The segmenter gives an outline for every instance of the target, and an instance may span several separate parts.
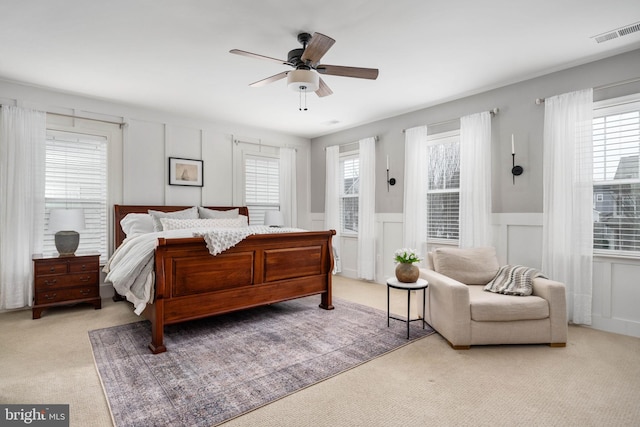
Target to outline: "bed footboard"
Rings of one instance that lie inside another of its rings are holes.
[[[149,347],[154,354],[166,351],[164,343],[164,325],[185,321],[317,294],[321,295],[319,307],[329,310],[333,309],[331,288],[332,284],[333,256],[331,241],[335,230],[326,231],[255,235],[248,237],[234,247],[214,257],[209,253],[203,238],[199,237],[181,239],[159,239],[155,254],[155,301],[146,308],[144,315],[152,322],[152,338]]]

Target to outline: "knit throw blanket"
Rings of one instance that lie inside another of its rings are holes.
[[[260,225],[236,228],[219,228],[204,232],[195,232],[194,236],[204,238],[210,253],[216,255],[236,245],[250,235],[259,234],[274,234],[279,233],[302,232],[306,230],[294,228],[290,228],[272,227]]]
[[[485,291],[510,295],[527,296],[532,294],[533,286],[533,279],[539,277],[546,278],[539,270],[532,268],[519,265],[505,265],[499,269],[496,275],[484,288]]]

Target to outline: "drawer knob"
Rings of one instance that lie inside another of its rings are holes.
[[[57,279],[54,279],[50,280],[45,280],[44,284],[47,286],[51,286],[56,284],[57,283]]]
[[[49,295],[50,294],[45,294],[44,298],[48,300],[54,300],[56,298],[57,294],[56,293]]]
[[[56,268],[52,266],[51,268],[50,266],[50,272],[55,272],[56,270]]]
[[[88,282],[90,280],[90,276],[82,276],[80,279],[80,281],[84,282]]]
[[[81,292],[81,294],[86,296],[90,294],[91,292],[91,290],[89,289],[83,289],[79,292]]]
[[[86,270],[86,266],[84,263],[81,267],[81,268],[83,271]]]

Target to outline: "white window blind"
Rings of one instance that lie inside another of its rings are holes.
[[[56,253],[53,233],[48,231],[49,211],[53,208],[83,208],[85,217],[85,230],[79,230],[80,242],[77,252],[96,252],[100,254],[101,262],[105,262],[107,258],[107,230],[108,226],[107,207],[107,141],[106,137],[48,130],[46,142],[45,191],[45,230],[43,248],[44,253]]]
[[[427,238],[432,239],[459,240],[459,200],[460,156],[459,135],[432,140],[428,147],[428,173],[427,196]]]
[[[593,173],[594,249],[598,250],[640,253],[640,166],[639,162],[640,148],[640,102],[636,102],[597,110],[593,123]]]
[[[340,197],[341,222],[342,234],[357,234],[358,230],[358,216],[359,194],[359,158],[357,154],[351,154],[341,158],[340,163],[341,184],[340,187],[341,192]]]
[[[247,205],[249,212],[250,223],[254,225],[260,225],[264,224],[264,217],[267,210],[280,210],[279,191],[279,159],[271,157],[255,155],[245,155],[245,204]]]

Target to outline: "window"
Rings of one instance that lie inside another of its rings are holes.
[[[460,160],[459,131],[429,136],[428,157],[427,209],[427,239],[459,240],[459,194]]]
[[[253,155],[247,154],[245,157],[245,204],[248,206],[250,222],[254,225],[259,225],[264,224],[265,211],[270,210],[280,210],[279,191],[279,182],[280,178],[279,169],[279,159],[262,155]]]
[[[340,187],[340,203],[341,229],[342,233],[346,235],[358,233],[359,177],[359,158],[357,152],[355,155],[353,152],[340,158],[340,174],[341,178]]]
[[[598,250],[640,253],[640,166],[639,162],[640,146],[640,99],[635,102],[627,102],[619,105],[597,108],[594,113],[593,130],[593,173],[594,249]]]
[[[101,262],[105,262],[107,258],[107,155],[107,138],[95,135],[48,130],[46,141],[45,180],[45,230],[43,248],[44,253],[56,253],[54,235],[47,230],[50,208],[83,208],[85,217],[85,229],[80,231],[80,243],[77,252],[96,252],[100,254]]]

